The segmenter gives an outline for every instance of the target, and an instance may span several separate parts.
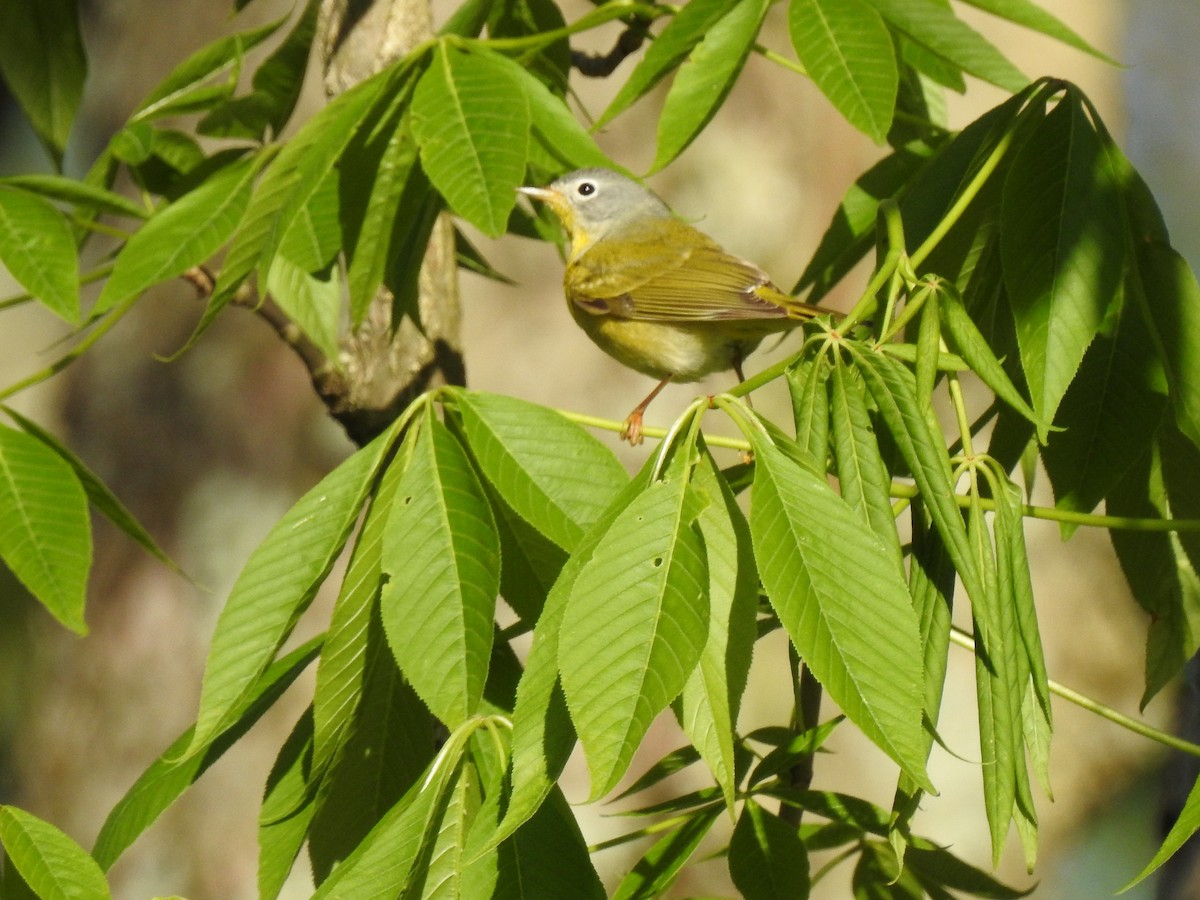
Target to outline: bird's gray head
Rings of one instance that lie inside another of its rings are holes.
[[[629,224],[651,218],[668,218],[673,215],[664,202],[649,189],[631,179],[612,170],[601,168],[588,168],[571,172],[557,179],[548,186],[547,190],[558,195],[562,203],[569,211],[569,216],[560,215],[571,232],[584,234],[591,243]]]

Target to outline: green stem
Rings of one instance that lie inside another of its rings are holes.
[[[889,247],[882,263],[869,282],[860,299],[849,313],[838,324],[841,333],[847,333],[856,325],[874,312],[878,304],[877,294],[890,279],[898,267],[903,251],[903,245]]]
[[[922,264],[960,218],[994,172],[1015,140],[1018,130],[1013,124],[998,141],[983,164],[976,172],[967,186],[957,198],[950,209],[918,249],[909,257],[914,271]],[[1060,84],[1049,80],[1030,96],[1027,108],[1043,101],[1045,97],[1060,89]]]
[[[1077,512],[1024,504],[1021,508],[1023,517],[1034,519],[1069,523],[1080,526],[1132,531],[1155,532],[1200,532],[1200,519],[1171,519],[1120,517]],[[890,496],[899,498],[914,499],[920,495],[915,485],[893,482],[890,489]],[[954,498],[958,506],[965,508],[971,504],[971,497],[955,493]],[[984,510],[995,510],[994,501],[980,497],[979,502]]]
[[[971,426],[968,416],[960,380],[956,372],[951,372],[946,375],[949,392],[954,410],[959,431],[963,455],[970,460],[974,455]]]
[[[1200,757],[1200,745],[1179,738],[1125,715],[1054,680],[1049,680],[1049,688],[1051,692],[1074,704],[1133,732],[1184,753]],[[971,637],[956,627],[952,627],[951,638],[953,642],[974,653],[975,643]]]
[[[554,410],[569,420],[587,427],[619,433],[624,428],[624,422],[575,412],[562,409]],[[749,445],[745,440],[717,435],[711,435],[705,434],[705,440],[708,445],[743,451],[749,451]],[[644,426],[642,433],[648,438],[654,438],[661,439],[667,436],[669,429],[655,426]]]
[[[1200,519],[1178,519],[1140,518],[1091,514],[1034,505],[1023,504],[1021,508],[1024,518],[1073,524],[1079,526],[1143,532],[1200,532]],[[569,420],[584,426],[619,433],[624,423],[620,421],[593,416],[558,408],[559,413]],[[717,435],[704,434],[707,445],[746,452],[752,449],[747,440]],[[916,486],[902,482],[892,482],[889,492],[891,497],[906,501],[917,498],[920,494]],[[646,425],[642,431],[648,438],[664,438],[668,433],[668,429]],[[955,502],[962,508],[968,507],[971,502],[970,496],[955,494]],[[995,509],[994,501],[986,498],[978,498],[982,508],[989,511]],[[745,392],[732,387],[727,393],[735,397]],[[772,368],[781,371],[786,368],[786,362]],[[750,383],[750,378],[738,388]],[[0,394],[1,400],[9,394]],[[723,405],[714,398],[717,406]]]
[[[810,77],[808,71],[802,64],[764,46],[757,43],[753,45],[753,50],[765,59],[804,77]]]

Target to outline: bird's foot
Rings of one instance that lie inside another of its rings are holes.
[[[643,424],[643,412],[640,410],[634,410],[624,422],[623,427],[620,433],[620,438],[627,441],[632,446],[636,446],[643,442],[642,426]]]

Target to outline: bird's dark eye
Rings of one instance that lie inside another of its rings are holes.
[[[593,194],[596,189],[594,183],[585,181],[578,186],[577,190],[578,194],[585,197]]]

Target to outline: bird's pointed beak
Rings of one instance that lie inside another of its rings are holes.
[[[517,192],[543,202],[549,203],[553,203],[556,199],[560,199],[560,195],[556,191],[546,188],[541,188],[529,186],[521,186],[516,188]]]
[[[515,189],[520,193],[533,199],[545,203],[554,214],[564,225],[569,232],[572,228],[574,220],[573,213],[567,199],[560,191],[550,188],[542,188],[526,186],[522,186]]]

